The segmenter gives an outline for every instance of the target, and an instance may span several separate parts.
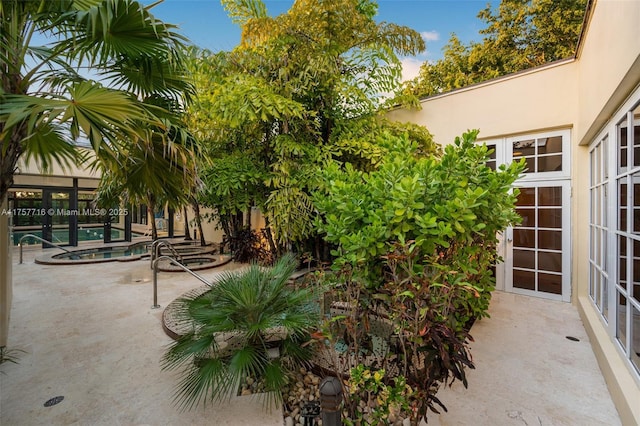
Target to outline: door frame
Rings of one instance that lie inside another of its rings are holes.
[[[42,217],[42,239],[50,241],[58,245],[67,246],[77,246],[77,216],[71,212],[77,211],[77,192],[74,188],[64,187],[42,187],[42,206],[45,214]],[[58,213],[58,209],[53,207],[52,200],[52,193],[69,193],[69,204],[67,217],[68,221],[68,242],[60,244],[53,240],[53,228],[52,217]],[[42,248],[50,248],[55,246],[42,242]]]
[[[571,184],[570,180],[562,179],[564,180],[553,180],[523,181],[517,182],[514,186],[518,188],[549,187],[562,187],[562,220],[561,224],[562,234],[562,275],[561,294],[555,294],[541,291],[518,288],[513,286],[513,258],[512,254],[513,246],[513,227],[509,227],[505,230],[503,238],[504,243],[502,256],[504,260],[504,270],[502,276],[503,282],[502,287],[508,292],[567,302],[571,301]],[[539,272],[536,264],[536,274]]]
[[[562,136],[562,171],[555,171],[524,174],[514,183],[513,187],[532,187],[559,186],[563,187],[562,225],[562,295],[557,295],[543,292],[514,288],[512,281],[512,275],[513,259],[511,255],[513,234],[513,228],[509,227],[504,232],[497,234],[498,242],[496,248],[503,261],[496,265],[496,289],[509,292],[562,301],[570,302],[572,289],[572,272],[571,268],[572,238],[571,222],[572,212],[571,161],[570,153],[571,145],[571,129],[563,129],[526,133],[479,141],[493,147],[496,167],[502,164],[509,164],[514,160],[513,153],[513,143],[520,140],[546,138]]]

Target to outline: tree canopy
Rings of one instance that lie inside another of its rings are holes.
[[[196,102],[189,109],[190,129],[196,137],[207,140],[213,164],[202,173],[206,188],[203,203],[215,209],[223,221],[251,206],[260,207],[267,220],[267,230],[274,229],[272,248],[289,246],[311,236],[314,209],[309,193],[317,184],[319,167],[327,161],[353,162],[362,167],[371,167],[379,161],[382,151],[370,136],[386,125],[377,112],[384,103],[401,89],[401,65],[397,55],[415,54],[424,49],[424,43],[418,33],[408,28],[385,22],[375,23],[376,3],[368,0],[297,0],[287,13],[271,18],[260,0],[223,0],[223,4],[234,21],[242,26],[242,42],[233,52],[194,52],[192,64],[197,90]],[[436,150],[428,135],[424,142],[426,151]]]
[[[432,63],[426,62],[422,64],[419,76],[406,84],[406,92],[419,96],[428,96],[459,88],[568,57],[574,55],[586,10],[587,0],[502,0],[496,11],[488,6],[478,14],[478,18],[486,23],[487,27],[479,32],[484,35],[482,42],[472,42],[465,46],[454,33],[444,49],[442,59]]]

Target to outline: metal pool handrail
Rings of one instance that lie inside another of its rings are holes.
[[[157,309],[161,307],[157,302],[157,285],[158,265],[160,260],[167,260],[171,263],[181,268],[208,286],[212,288],[212,283],[206,280],[205,278],[191,270],[175,259],[169,256],[164,255],[159,257],[152,261],[153,277],[153,305],[150,307],[153,309]]]
[[[154,260],[159,257],[160,251],[160,246],[166,246],[175,257],[177,259],[182,262],[182,257],[177,251],[171,243],[165,240],[155,240],[151,246],[151,267],[153,270]]]
[[[25,238],[30,237],[40,241],[44,243],[46,243],[56,247],[68,253],[71,253],[71,251],[66,249],[61,246],[50,241],[44,239],[36,235],[32,234],[24,234],[20,239],[18,245],[20,247],[19,256],[19,264],[23,264],[23,247],[22,242]]]

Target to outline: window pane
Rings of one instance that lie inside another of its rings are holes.
[[[627,210],[623,208],[621,208],[619,212],[619,230],[622,231],[626,231],[627,229]]]
[[[640,126],[634,123],[632,135],[633,141],[628,145],[634,147],[633,152],[632,150],[633,156],[633,163],[634,167],[640,166]],[[633,117],[637,118],[640,113],[640,106],[636,106],[635,110],[633,112]]]
[[[534,138],[529,140],[526,140],[513,142],[513,155],[514,159],[518,157],[527,156],[531,156],[535,155],[535,142]]]
[[[542,249],[561,250],[562,248],[562,231],[544,230],[538,230],[538,247]]]
[[[627,185],[623,182],[627,182],[625,178],[618,180],[618,197],[619,201],[618,226],[618,230],[623,231],[627,231],[627,211],[625,207],[627,206]]]
[[[594,268],[593,281],[592,281],[594,296],[593,298],[594,302],[599,309],[601,309],[600,290],[601,292],[600,283],[600,276],[598,271]]]
[[[632,265],[632,271],[633,281],[628,289],[628,295],[636,300],[640,302],[640,242],[636,240],[633,240],[633,247],[634,253]]]
[[[538,165],[537,172],[543,172],[562,171],[562,155],[554,155],[550,156],[546,156],[538,157]]]
[[[637,370],[640,372],[640,311],[634,306],[632,309],[631,336],[631,360]]]
[[[626,288],[627,274],[627,261],[625,257],[621,257],[618,262],[619,266],[619,283],[622,287]]]
[[[558,209],[552,208],[554,209],[539,209],[538,214],[538,226],[544,228],[561,228],[562,224],[562,209],[558,208]]]
[[[535,206],[535,188],[519,188],[520,193],[517,198],[517,206]]]
[[[539,199],[539,206],[562,206],[562,187],[538,187]]]
[[[607,135],[603,138],[602,143],[602,150],[603,154],[602,158],[603,172],[603,176],[604,180],[608,179],[609,175],[608,160],[608,135]]]
[[[633,183],[632,188],[632,199],[629,204],[633,205],[633,233],[640,234],[640,173],[634,173],[631,177]]]
[[[599,147],[599,144],[597,147],[590,152],[590,185],[593,186],[598,180],[596,175],[598,170],[596,158],[597,158],[597,151]]]
[[[623,172],[626,168],[628,164],[627,157],[627,127],[626,116],[618,125],[617,129],[618,137],[618,173]]]
[[[534,173],[536,172],[535,159],[534,157],[526,157],[525,160],[525,164],[526,162],[524,173]]]
[[[488,144],[486,145],[489,150],[488,158],[486,162],[487,167],[492,168],[490,169],[495,170],[497,169],[496,154],[496,145],[494,144]]]
[[[603,275],[602,278],[602,312],[605,319],[608,319],[608,279],[607,277]]]
[[[606,272],[608,272],[607,265],[608,242],[607,235],[607,231],[606,229],[602,229],[600,230],[601,242],[601,251],[602,255],[600,263],[601,269]]]
[[[617,317],[618,317],[616,337],[617,337],[622,346],[626,348],[626,321],[627,309],[626,304],[627,302],[625,296],[619,293],[618,294]]]
[[[517,247],[531,248],[535,248],[535,230],[518,229],[514,229],[514,246]]]
[[[539,281],[538,290],[541,291],[554,294],[562,294],[562,276],[542,273],[539,273],[538,277]]]
[[[554,136],[554,137],[538,139],[538,154],[561,153],[562,151],[562,136]]]
[[[589,271],[590,275],[589,274],[590,279],[589,292],[590,297],[595,301],[595,289],[597,280],[597,276],[598,272],[593,264],[591,264],[590,267]]]
[[[486,145],[489,150],[488,158],[494,160],[496,160],[496,145],[494,144],[490,144]]]
[[[522,221],[519,227],[536,227],[535,218],[535,209],[527,208],[520,208],[515,211],[522,217]]]
[[[535,269],[535,251],[527,250],[521,250],[513,249],[513,266],[515,267],[529,269]]]
[[[530,271],[524,271],[513,269],[513,286],[517,288],[535,290],[535,273]]]
[[[555,272],[562,272],[562,253],[557,253],[541,251],[538,254],[538,270],[550,271]]]

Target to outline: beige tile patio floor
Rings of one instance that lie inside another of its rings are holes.
[[[17,365],[3,364],[0,376],[0,426],[59,425],[283,425],[279,410],[264,411],[260,402],[249,397],[235,398],[227,403],[181,413],[171,401],[177,375],[160,370],[159,359],[170,340],[161,328],[161,310],[152,310],[152,274],[148,261],[116,262],[76,266],[38,265],[32,261],[42,250],[25,251],[24,264],[18,265],[18,254],[14,253],[14,295],[8,347],[24,350]],[[620,421],[608,392],[576,310],[572,305],[497,292],[491,306],[492,318],[479,321],[471,330],[476,341],[471,348],[478,369],[469,373],[469,390],[458,384],[441,391],[440,397],[449,409],[449,413],[429,416],[429,425],[619,425]],[[184,273],[160,273],[159,278],[159,303],[164,307],[177,296],[201,283]],[[65,396],[63,401],[51,407],[44,407],[44,402],[55,396]],[[204,277],[214,279],[219,270],[201,271]],[[579,343],[566,339],[567,334],[579,338]]]

